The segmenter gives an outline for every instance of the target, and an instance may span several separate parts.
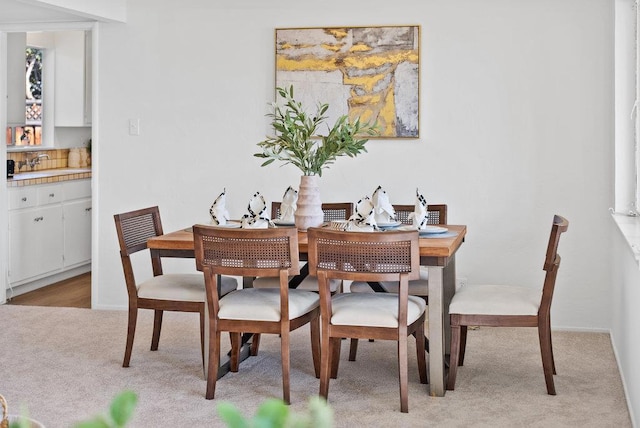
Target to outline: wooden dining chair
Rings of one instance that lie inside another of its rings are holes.
[[[432,225],[447,225],[447,204],[435,204],[433,205],[428,205],[428,217],[427,224]],[[426,268],[421,270],[420,279],[410,282],[409,289],[409,294],[424,297],[428,302],[428,274]],[[406,225],[412,225],[412,220],[408,217],[415,209],[414,205],[393,205],[396,215],[397,220]],[[359,281],[351,283],[350,292],[374,292],[373,288],[366,282]],[[392,282],[381,282],[380,285],[384,292],[398,292],[398,281]]]
[[[312,227],[308,231],[308,241],[310,273],[318,276],[322,325],[320,385],[320,395],[328,399],[329,379],[337,377],[341,342],[341,338],[369,338],[397,341],[399,373],[401,412],[408,412],[408,335],[415,334],[420,383],[427,383],[426,364],[424,342],[425,300],[408,294],[409,280],[419,278],[419,243],[417,231],[363,232],[346,232]],[[399,293],[344,293],[332,295],[329,286],[329,279],[368,281],[400,281]]]
[[[144,281],[138,282],[135,277],[131,255],[147,249],[147,239],[163,234],[159,208],[156,206],[114,215],[128,297],[128,330],[123,367],[129,367],[137,320],[138,309],[154,309],[154,325],[151,346],[152,351],[158,350],[163,315],[163,311],[196,312],[200,314],[200,329],[202,358],[204,364],[204,309],[205,295],[204,280],[201,274],[164,274],[160,258],[151,258],[154,276]],[[223,277],[220,291],[225,294],[237,288],[237,282],[235,278]]]
[[[451,337],[450,368],[447,389],[454,390],[458,366],[463,366],[468,326],[507,327],[537,327],[541,351],[542,363],[548,395],[556,395],[553,376],[556,372],[552,344],[550,321],[550,311],[556,278],[561,259],[557,251],[560,235],[568,229],[568,220],[556,214],[553,221],[543,269],[546,273],[542,289],[529,287],[509,285],[466,285],[458,290],[451,301],[449,309],[451,324]]]
[[[426,267],[421,267],[420,272],[420,278],[409,283],[409,294],[422,297],[428,304],[428,271]],[[447,204],[433,204],[427,206],[428,215],[427,224],[432,225],[447,225]],[[409,215],[415,211],[415,205],[393,205],[396,215],[397,220],[406,225],[412,225],[412,220]],[[370,283],[359,281],[351,283],[350,287],[350,292],[373,292],[375,291]],[[399,284],[396,280],[392,282],[387,281],[378,283],[380,288],[385,292],[397,293],[399,289]],[[349,361],[355,361],[357,353],[358,343],[358,339],[352,338],[349,356]]]
[[[214,399],[217,375],[220,358],[220,333],[228,330],[232,340],[231,361],[230,368],[233,373],[238,371],[242,333],[267,333],[280,335],[283,388],[283,400],[290,404],[290,332],[306,324],[310,324],[311,347],[315,377],[319,376],[320,355],[319,298],[317,293],[301,290],[289,290],[288,277],[299,272],[297,228],[247,229],[224,229],[196,224],[193,228],[197,269],[203,272],[206,288],[209,334],[209,344],[206,399]],[[259,289],[251,288],[235,290],[220,300],[217,285],[218,275],[277,277],[280,285],[277,289]]]
[[[427,215],[428,217],[427,224],[432,225],[442,225],[447,224],[447,204],[429,204],[427,207]],[[394,204],[393,206],[396,214],[396,219],[405,225],[411,225],[412,223],[410,216],[415,210],[415,205],[398,205]]]
[[[322,208],[324,216],[323,222],[329,222],[333,220],[345,220],[351,217],[353,210],[353,203],[349,202],[342,203],[322,203]],[[278,219],[280,215],[281,202],[272,202],[271,213],[271,219]]]
[[[333,220],[346,220],[351,217],[353,210],[353,205],[350,201],[345,203],[323,203],[322,208],[324,215],[324,222],[329,222]],[[307,275],[294,287],[298,289],[318,292],[317,278],[314,276]],[[253,288],[278,288],[278,282],[273,278],[266,278],[261,277],[253,279]],[[331,280],[332,293],[341,292],[343,281]],[[278,218],[281,202],[272,202],[272,218]]]

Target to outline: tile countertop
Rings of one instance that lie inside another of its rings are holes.
[[[7,187],[16,187],[52,183],[71,180],[91,178],[91,168],[56,168],[58,169],[40,170],[29,172],[16,173],[12,178],[7,178]]]

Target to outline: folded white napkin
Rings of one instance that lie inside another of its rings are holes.
[[[297,208],[298,191],[293,188],[294,187],[289,186],[285,192],[281,203],[279,216],[278,219],[283,222],[288,222],[293,223],[295,219],[294,215]]]
[[[412,226],[419,230],[426,229],[428,222],[428,215],[427,202],[423,195],[420,194],[418,189],[416,189],[416,198],[414,212],[409,215],[409,217],[412,221]]]
[[[272,222],[263,215],[266,209],[266,202],[263,196],[258,192],[256,192],[249,201],[248,206],[248,214],[243,215],[241,222],[241,228],[268,228]]]
[[[381,186],[378,186],[374,192],[372,196],[372,202],[374,206],[374,214],[375,220],[377,224],[386,224],[394,222],[396,220],[395,215],[395,211],[392,205],[389,201],[388,195],[385,190],[383,190]]]
[[[226,187],[221,194],[217,197],[211,206],[209,212],[212,219],[212,225],[226,225],[229,218],[229,213],[226,207]]]
[[[377,230],[377,225],[374,214],[374,206],[371,200],[368,196],[365,196],[356,203],[355,212],[349,219],[348,223],[344,229],[348,231],[372,231]]]

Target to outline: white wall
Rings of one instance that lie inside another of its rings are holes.
[[[356,26],[420,24],[422,29],[420,138],[416,140],[376,140],[368,143],[369,153],[354,159],[341,159],[323,176],[321,190],[324,201],[356,200],[382,184],[394,203],[412,203],[417,186],[430,203],[448,203],[450,224],[468,224],[468,235],[458,255],[458,274],[470,282],[512,282],[531,286],[543,284],[542,264],[553,213],[567,216],[571,224],[559,247],[563,258],[553,310],[553,327],[607,330],[611,325],[609,285],[611,254],[608,208],[613,204],[613,3],[608,0],[369,0],[310,2],[287,0],[274,1],[212,2],[205,0],[167,1],[159,8],[153,0],[128,0],[127,24],[99,24],[98,100],[93,143],[95,215],[94,304],[96,308],[126,307],[127,303],[112,214],[159,204],[166,231],[208,220],[208,206],[225,186],[232,216],[241,216],[249,196],[258,189],[270,200],[279,199],[287,185],[298,185],[299,173],[292,166],[259,168],[260,160],[252,156],[268,129],[267,105],[274,97],[274,27]],[[128,136],[128,119],[141,118],[141,136]],[[182,269],[193,269],[193,261],[174,263]]]
[[[640,358],[640,316],[638,309],[638,302],[640,302],[640,270],[628,243],[624,239],[617,226],[611,222],[613,249],[612,277],[610,293],[613,299],[611,337],[627,397],[627,401],[631,415],[632,421],[639,422],[640,414],[640,366],[638,362]]]

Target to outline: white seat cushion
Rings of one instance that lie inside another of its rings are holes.
[[[138,297],[143,298],[163,300],[190,301],[195,302],[204,302],[206,298],[204,279],[203,274],[166,274],[153,277],[148,280],[138,284]],[[221,287],[222,295],[229,293],[237,288],[237,279],[229,277],[222,277],[222,282]]]
[[[449,314],[505,315],[537,315],[541,299],[541,290],[533,288],[519,286],[499,285],[467,285],[460,288],[454,296],[450,304],[449,310]]]
[[[391,293],[344,293],[335,295],[332,299],[332,311],[331,324],[338,325],[351,325],[385,327],[393,328],[398,326],[398,295]],[[409,296],[408,303],[408,310],[407,323],[410,324],[416,320],[424,313],[426,305],[424,299],[416,296]]]
[[[254,289],[242,289],[233,291],[220,300],[218,316],[221,319],[249,320],[268,321],[280,321],[281,317],[280,306],[280,290],[273,288]],[[290,319],[296,318],[309,312],[319,306],[319,295],[313,292],[301,290],[289,290],[289,311]]]
[[[259,277],[254,279],[253,284],[253,288],[279,288],[279,278],[273,277]],[[317,277],[309,275],[295,288],[299,290],[305,290],[317,292],[319,291]],[[331,293],[335,293],[341,288],[342,280],[332,279],[330,281],[330,287]]]
[[[411,281],[409,283],[409,294],[419,296],[428,296],[428,272],[426,268],[421,268],[420,273],[420,279]],[[353,292],[372,292],[374,291],[368,283],[357,281],[351,282],[350,291]],[[381,287],[387,292],[392,293],[399,293],[399,281],[389,282],[385,281],[380,283]]]

